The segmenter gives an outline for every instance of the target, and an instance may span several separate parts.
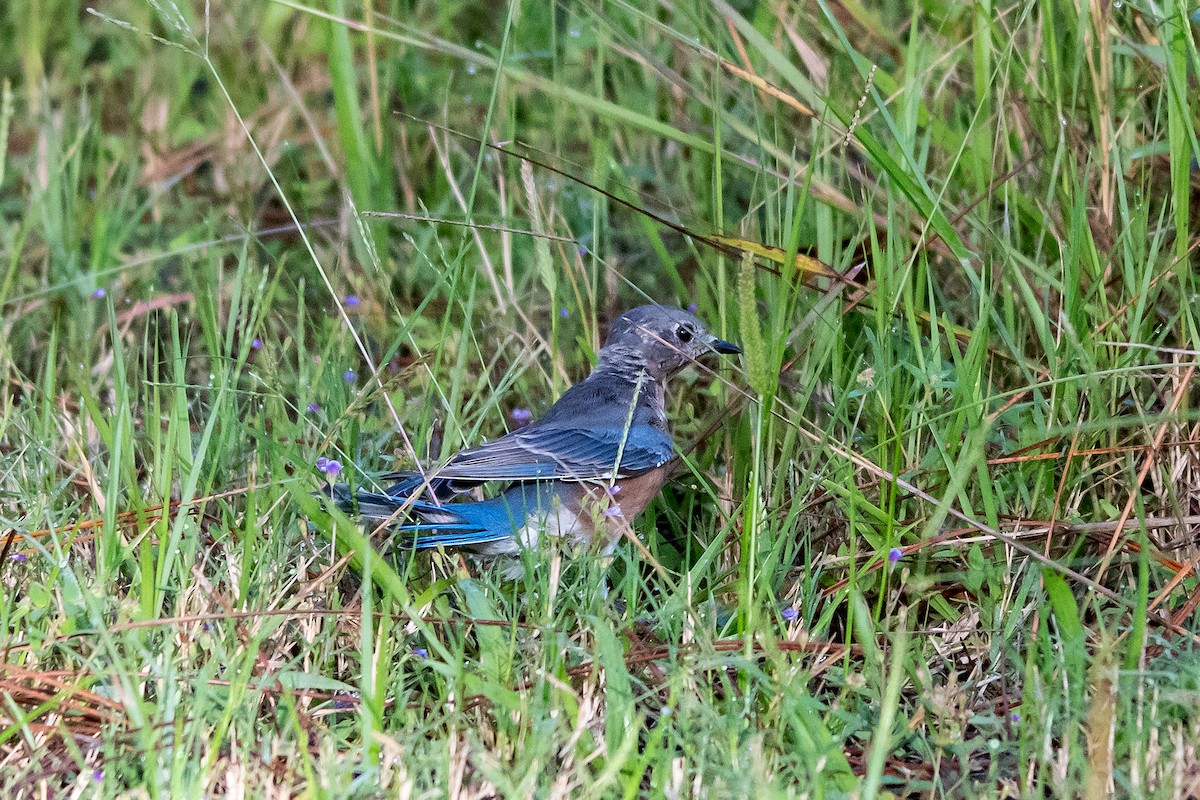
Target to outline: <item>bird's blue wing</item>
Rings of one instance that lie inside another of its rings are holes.
[[[545,480],[591,481],[638,476],[662,466],[674,457],[673,441],[662,426],[662,396],[639,376],[598,370],[570,388],[540,420],[492,441],[459,452],[443,467],[432,472],[429,496],[447,500],[456,490],[491,481],[522,482]],[[412,477],[396,473],[383,479],[399,480],[407,488]]]
[[[581,426],[535,425],[458,453],[442,468],[436,471],[437,478],[458,482],[519,481],[546,479],[569,480],[603,480],[614,476],[621,478],[644,473],[663,465],[674,457],[673,441],[663,430],[647,425],[637,425],[627,428],[586,428]]]
[[[423,496],[442,502],[448,502],[470,487],[457,486],[449,480],[431,475],[426,475],[412,471],[396,471],[377,476],[377,481],[388,484],[385,489],[386,494],[396,498],[406,499],[419,492]]]

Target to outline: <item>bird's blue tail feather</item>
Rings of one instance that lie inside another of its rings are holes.
[[[336,506],[345,513],[357,515],[367,523],[381,524],[387,522],[392,531],[401,534],[399,546],[416,549],[424,549],[475,545],[498,541],[511,536],[511,530],[492,530],[460,513],[478,504],[465,503],[439,505],[416,499],[399,491],[399,484],[388,488],[387,493],[373,492],[361,489],[352,494],[347,484],[337,484],[331,488],[330,496]],[[418,491],[424,480],[414,476],[417,480],[409,487],[411,491]]]

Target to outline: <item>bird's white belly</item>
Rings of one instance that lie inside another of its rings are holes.
[[[542,514],[528,517],[525,525],[516,531],[516,539],[523,548],[535,549],[543,535],[552,539],[564,540],[573,547],[588,543],[590,539],[587,528],[578,516],[562,504],[556,501],[553,508]]]

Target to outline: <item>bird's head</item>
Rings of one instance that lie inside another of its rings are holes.
[[[657,381],[663,382],[696,360],[711,354],[738,354],[742,352],[740,347],[714,336],[694,314],[682,309],[657,305],[644,305],[627,311],[613,322],[609,336],[599,354],[599,366],[631,371],[642,370]]]

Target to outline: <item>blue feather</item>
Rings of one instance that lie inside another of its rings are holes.
[[[385,493],[358,490],[352,497],[346,484],[333,486],[332,498],[340,509],[347,513],[357,513],[368,525],[388,523],[390,529],[402,535],[400,546],[417,549],[479,545],[512,538],[515,531],[525,525],[530,514],[542,508],[549,508],[556,489],[553,485],[520,485],[491,500],[438,504],[408,496],[401,496],[394,485]],[[410,487],[416,491],[423,484],[423,480]]]

